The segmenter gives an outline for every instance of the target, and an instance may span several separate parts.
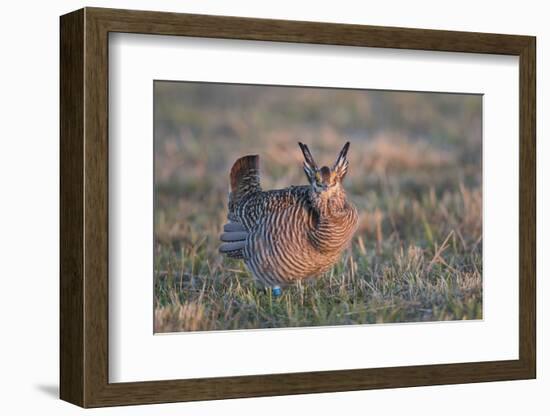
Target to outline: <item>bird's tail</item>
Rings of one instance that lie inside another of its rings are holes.
[[[238,209],[240,201],[247,195],[260,190],[259,163],[259,155],[249,155],[240,158],[234,163],[230,173],[230,179],[231,191],[229,195],[228,214],[229,223],[224,226],[224,231],[220,237],[222,242],[219,251],[227,256],[237,258],[243,258],[243,252],[248,235],[247,231],[243,225],[239,223],[239,219],[236,213]]]
[[[239,158],[233,165],[230,175],[231,192],[230,197],[230,205],[237,203],[244,196],[252,192],[260,191],[259,160],[259,155],[249,155]]]

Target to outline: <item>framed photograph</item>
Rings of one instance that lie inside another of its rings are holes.
[[[535,112],[535,37],[91,8],[61,16],[61,139],[60,397],[74,404],[92,407],[525,379],[536,377],[535,288]]]

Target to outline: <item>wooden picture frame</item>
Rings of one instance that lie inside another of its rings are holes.
[[[536,378],[535,288],[536,240],[535,126],[536,94],[535,85],[536,41],[534,37],[523,36],[306,22],[92,8],[86,8],[62,16],[60,20],[60,45],[61,85],[60,98],[61,172],[60,321],[60,395],[62,399],[83,407],[92,407],[342,391]],[[108,374],[108,119],[108,36],[110,32],[305,43],[492,54],[514,55],[519,57],[520,180],[519,327],[519,359],[515,360],[298,373],[123,383],[109,383]]]

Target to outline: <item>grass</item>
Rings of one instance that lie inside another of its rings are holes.
[[[481,136],[480,99],[474,96],[432,94],[343,92],[336,90],[306,90],[286,88],[244,87],[178,83],[156,83],[155,88],[155,254],[154,289],[155,332],[214,330],[474,319],[482,318]],[[328,164],[335,157],[345,138],[351,140],[350,171],[344,187],[360,212],[359,227],[350,247],[331,270],[319,278],[284,289],[282,297],[276,298],[256,285],[242,262],[218,255],[218,237],[225,219],[229,167],[238,156],[251,153],[261,154],[264,189],[305,183],[297,138],[311,145],[315,158]]]

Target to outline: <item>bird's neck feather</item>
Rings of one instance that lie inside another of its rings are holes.
[[[312,187],[310,190],[310,200],[311,200],[313,209],[317,212],[321,221],[344,215],[347,201],[345,192],[342,186],[338,186],[333,189],[321,192],[316,192]]]

